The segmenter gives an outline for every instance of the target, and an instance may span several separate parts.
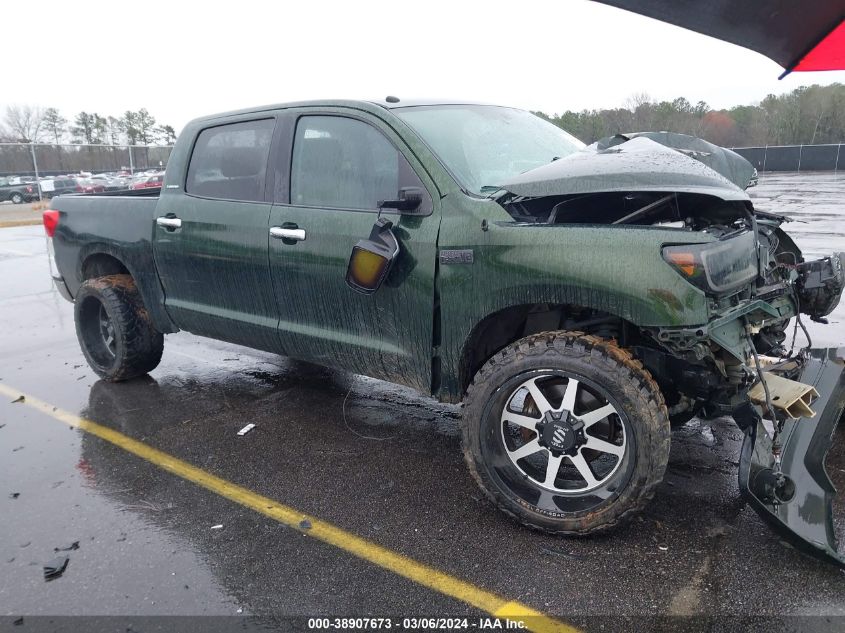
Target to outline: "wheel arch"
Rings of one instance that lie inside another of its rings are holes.
[[[89,279],[108,275],[121,274],[128,274],[134,277],[129,270],[121,260],[113,254],[105,252],[95,252],[88,255],[85,259],[80,261],[79,279],[84,282]]]
[[[460,396],[464,395],[474,376],[487,360],[503,348],[528,335],[557,330],[574,330],[594,334],[610,339],[624,337],[636,328],[634,324],[618,315],[586,306],[566,303],[527,303],[507,306],[490,313],[476,322],[463,344],[457,368]]]
[[[132,264],[130,254],[125,253],[111,245],[99,242],[86,245],[80,251],[77,263],[76,278],[80,284],[86,280],[107,275],[124,274],[131,276],[156,329],[163,333],[177,332],[178,328],[172,321],[164,308],[163,293],[155,268],[150,257],[151,270],[145,270],[143,273]]]

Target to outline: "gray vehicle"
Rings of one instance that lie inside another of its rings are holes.
[[[20,204],[38,199],[39,197],[37,184],[33,182],[28,183],[22,182],[20,177],[6,178],[0,176],[0,201],[10,201],[15,204]]]

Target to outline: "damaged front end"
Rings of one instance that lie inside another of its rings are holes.
[[[801,251],[780,226],[789,218],[755,210],[742,186],[747,172],[718,173],[696,158],[642,136],[566,157],[503,182],[496,198],[518,222],[529,224],[598,224],[617,227],[674,229],[678,238],[656,244],[667,264],[699,291],[707,306],[708,322],[692,326],[641,326],[623,342],[650,371],[664,392],[673,425],[697,417],[732,416],[745,434],[739,477],[742,493],[761,516],[805,550],[845,567],[845,557],[837,553],[831,505],[835,491],[823,464],[845,405],[845,351],[806,348],[797,352],[787,341],[790,322],[802,327],[801,314],[822,323],[839,302],[845,285],[845,253],[805,263]]]

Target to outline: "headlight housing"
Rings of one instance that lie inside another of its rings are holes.
[[[718,293],[730,292],[750,283],[758,273],[757,245],[755,235],[749,230],[732,237],[714,242],[667,246],[662,249],[663,259],[691,283],[705,292]]]

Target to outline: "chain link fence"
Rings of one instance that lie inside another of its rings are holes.
[[[173,146],[102,145],[70,144],[66,145],[46,144],[0,143],[0,176],[8,176],[37,177],[125,171],[133,174],[151,169],[164,170]]]
[[[769,171],[789,171],[793,172],[810,171],[838,171],[845,168],[845,144],[821,144],[817,145],[797,145],[731,148],[736,152],[741,155],[754,165],[758,172]]]

